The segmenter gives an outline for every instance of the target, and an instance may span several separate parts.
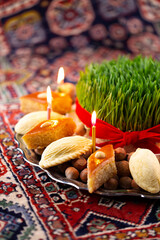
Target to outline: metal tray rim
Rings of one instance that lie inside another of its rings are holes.
[[[17,148],[22,154],[25,161],[34,166],[38,167],[42,170],[53,180],[59,183],[66,184],[70,186],[74,187],[79,190],[83,190],[88,191],[87,184],[80,182],[80,181],[68,179],[58,173],[53,171],[51,167],[51,169],[44,169],[39,166],[38,161],[36,158],[36,154],[32,154],[30,150],[27,149],[22,139],[22,135],[16,133],[14,137],[18,147]],[[133,189],[129,189],[125,190],[125,189],[112,190],[108,190],[101,188],[94,192],[94,193],[105,197],[126,196],[138,197],[152,199],[160,199],[160,192],[156,194],[152,194],[148,192],[144,191],[138,191]]]

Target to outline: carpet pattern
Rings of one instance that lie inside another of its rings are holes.
[[[133,57],[138,54],[151,57],[160,60],[160,2],[148,0],[124,0],[120,1],[86,0],[79,1],[75,0],[11,0],[5,1],[1,0],[0,5],[0,128],[0,239],[15,240],[44,240],[48,239],[63,240],[82,239],[95,240],[106,239],[110,240],[133,239],[160,239],[160,201],[152,199],[121,197],[105,197],[78,190],[70,186],[55,182],[40,168],[32,166],[24,160],[22,152],[18,148],[15,138],[14,126],[23,115],[20,110],[19,97],[26,94],[37,91],[45,91],[49,84],[53,90],[56,89],[57,74],[59,67],[63,66],[65,71],[65,80],[74,83],[78,81],[80,72],[88,63],[114,59],[121,55],[129,55]]]

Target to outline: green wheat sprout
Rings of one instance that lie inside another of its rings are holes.
[[[118,60],[105,61],[100,64],[93,63],[86,67],[84,72],[80,71],[80,78],[76,87],[77,93],[77,97],[81,106],[91,113],[95,110],[98,118],[118,128],[123,131],[140,131],[154,126],[160,123],[160,63],[150,57],[146,57],[138,56],[131,60],[127,57],[118,57]]]

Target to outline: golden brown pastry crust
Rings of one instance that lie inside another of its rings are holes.
[[[47,168],[61,164],[70,160],[73,159],[77,158],[83,154],[84,154],[91,150],[92,148],[92,141],[87,138],[80,136],[70,136],[72,137],[68,137],[62,138],[54,142],[47,146],[43,153],[40,161],[39,164],[42,168]]]
[[[31,130],[31,128],[32,128],[38,124],[39,123],[46,120],[47,118],[47,111],[35,111],[37,112],[32,112],[25,115],[21,118],[15,126],[15,132],[19,134],[24,134]],[[64,116],[58,113],[52,111],[51,114],[51,119],[57,119],[64,118]]]
[[[38,124],[23,136],[22,138],[26,145],[28,149],[35,149],[39,147],[39,148],[43,148],[47,146],[52,142],[64,137],[73,135],[76,128],[76,124],[74,122],[72,118],[61,118],[63,119],[53,120],[47,120],[42,122]],[[46,124],[49,123],[50,123],[50,125]]]
[[[20,107],[22,112],[27,113],[40,110],[47,110],[47,99],[45,95],[46,92],[38,92],[30,94],[20,97]],[[52,90],[52,110],[61,114],[66,114],[66,113],[71,111],[72,101],[71,97],[68,95],[63,93],[53,92]],[[44,97],[37,97],[41,95],[44,95]]]
[[[92,154],[88,159],[87,167],[88,169],[88,181],[87,183],[89,192],[92,193],[95,191],[106,182],[110,178],[116,175],[117,174],[117,170],[116,168],[114,152],[113,147],[112,145],[106,145]],[[105,156],[104,158],[96,158],[95,156],[97,152],[102,152],[106,155]]]

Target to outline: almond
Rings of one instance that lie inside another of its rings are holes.
[[[102,159],[106,157],[105,153],[101,151],[97,151],[95,155],[95,158],[100,159]]]
[[[37,97],[40,98],[47,98],[47,93],[45,92],[43,93],[39,93]]]
[[[50,122],[43,122],[45,123],[41,124],[40,128],[41,126],[41,128],[49,126],[53,123]]]

